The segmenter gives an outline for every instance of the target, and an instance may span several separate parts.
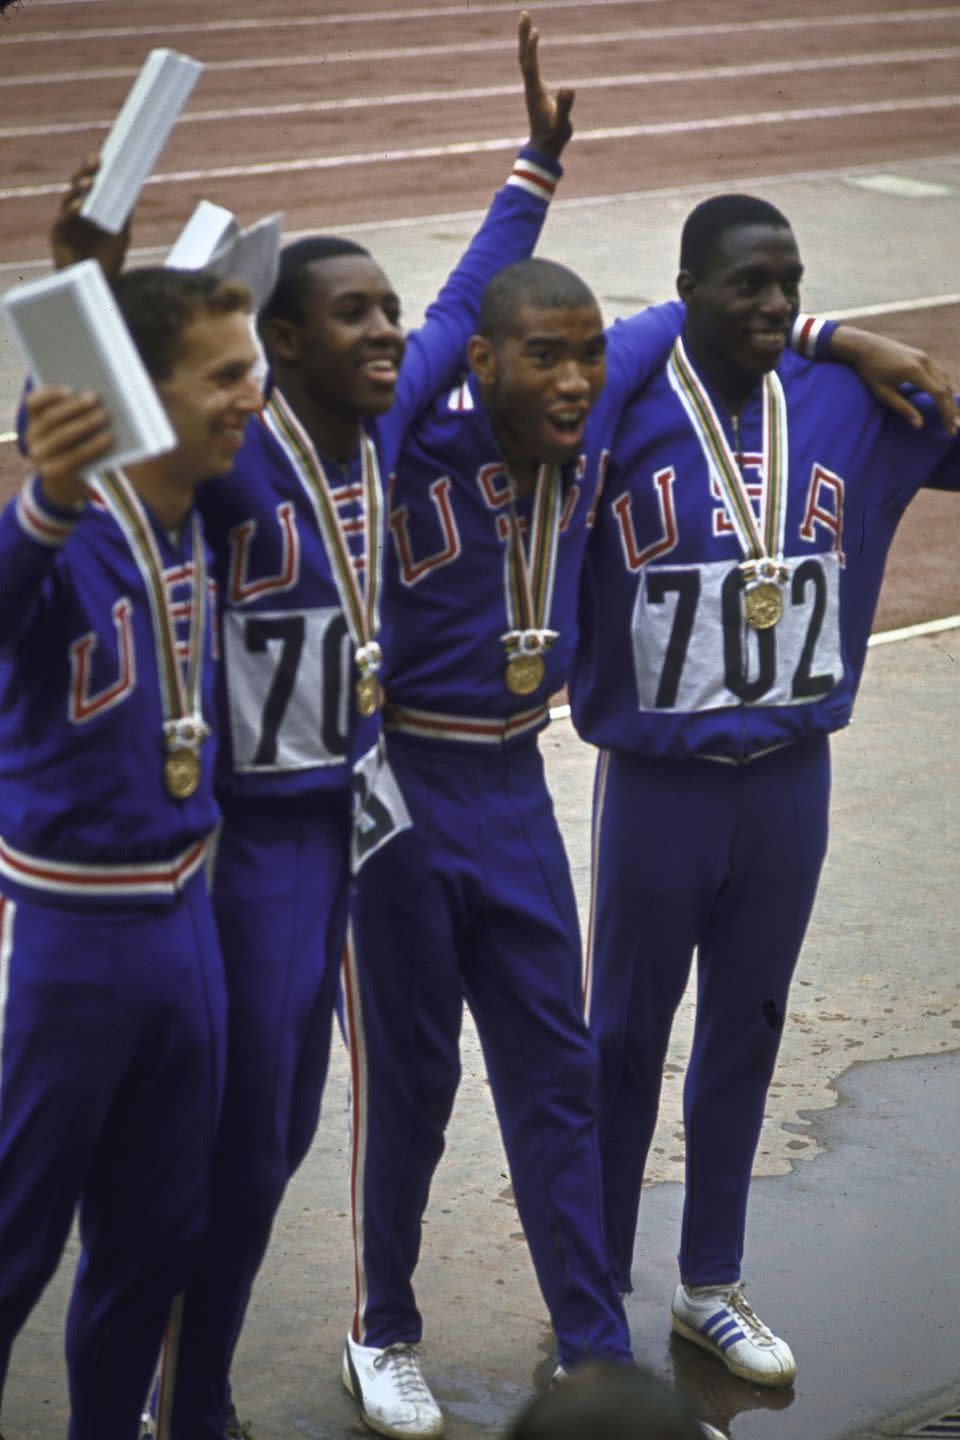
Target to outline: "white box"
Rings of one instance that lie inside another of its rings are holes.
[[[173,449],[178,441],[158,396],[98,262],[88,259],[42,279],[19,285],[2,296],[2,305],[34,379],[40,385],[60,385],[97,394],[107,410],[113,435],[112,448],[85,471],[90,474],[108,467],[141,460]]]
[[[164,261],[167,267],[187,269],[208,269],[225,279],[234,279],[247,284],[253,293],[255,311],[262,306],[274,288],[278,270],[283,216],[279,213],[263,217],[245,229],[240,228],[230,211],[203,199],[198,205]]]
[[[99,169],[79,213],[105,231],[116,234],[122,229],[134,207],[144,182],[154,165],[184,104],[204,67],[200,62],[170,49],[158,48],[150,52],[123,104],[101,149]]]
[[[237,234],[239,229],[236,219],[229,210],[204,199],[200,201],[167,255],[164,263],[165,267],[190,270],[205,268],[218,248],[225,245]]]

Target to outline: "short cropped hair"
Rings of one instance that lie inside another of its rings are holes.
[[[509,264],[494,275],[487,283],[482,294],[477,329],[479,334],[488,340],[497,340],[511,329],[517,311],[522,304],[528,303],[539,309],[565,309],[597,304],[595,296],[587,284],[575,272],[560,264],[536,256]]]
[[[219,315],[252,310],[253,297],[247,286],[235,281],[225,280],[209,271],[190,271],[156,267],[145,267],[124,272],[114,279],[112,287],[121,312],[149,375],[157,383],[169,378],[179,357],[183,332],[201,315]]]
[[[767,201],[752,196],[732,193],[712,197],[696,206],[686,219],[681,235],[680,268],[698,277],[702,277],[708,269],[715,246],[726,231],[737,226],[762,225],[791,229],[790,223],[781,211]]]
[[[258,314],[258,328],[269,318],[278,318],[299,323],[303,318],[305,296],[309,285],[308,268],[312,263],[348,255],[370,258],[370,252],[360,245],[347,239],[333,236],[310,236],[290,243],[281,249],[277,279],[273,290]]]
[[[532,1401],[507,1430],[506,1440],[699,1440],[703,1433],[691,1405],[662,1380],[644,1367],[597,1361],[580,1367]]]

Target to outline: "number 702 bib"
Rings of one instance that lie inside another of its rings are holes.
[[[743,578],[738,565],[725,561],[699,565],[649,566],[640,573],[632,618],[633,657],[639,709],[692,712],[743,705],[787,706],[818,701],[838,683],[843,673],[839,627],[840,563],[835,553],[785,559],[790,572],[783,585],[783,615],[774,627],[758,631],[744,621]]]

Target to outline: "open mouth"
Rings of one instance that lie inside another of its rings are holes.
[[[583,431],[586,418],[588,412],[582,407],[551,411],[546,416],[546,423],[554,438],[566,445],[571,445],[578,441]]]

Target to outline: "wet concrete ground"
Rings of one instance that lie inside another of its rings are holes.
[[[796,1390],[768,1393],[737,1380],[710,1356],[668,1333],[664,1318],[675,1281],[672,1257],[664,1253],[662,1236],[678,1234],[683,1190],[671,1184],[652,1187],[644,1197],[633,1271],[639,1282],[627,1306],[637,1353],[695,1395],[702,1415],[738,1440],[814,1440],[848,1434],[901,1434],[901,1428],[876,1430],[883,1418],[908,1406],[927,1414],[930,1396],[945,1390],[960,1398],[960,1356],[956,1324],[960,1306],[957,1236],[960,1231],[960,1127],[956,1122],[960,1055],[854,1066],[839,1082],[837,1108],[814,1115],[813,1126],[824,1153],[787,1177],[755,1180],[750,1208],[748,1290],[759,1312],[782,1326],[798,1359]]]
[[[668,1335],[683,1177],[679,1094],[693,1014],[689,995],[678,1013],[638,1239],[629,1312],[637,1355],[696,1392],[701,1411],[735,1440],[873,1440],[907,1433],[893,1412],[940,1413],[960,1393],[959,1167],[960,987],[956,962],[960,915],[956,870],[960,775],[955,701],[960,631],[872,650],[857,720],[834,744],[833,843],[794,992],[755,1171],[745,1272],[755,1307],[793,1344],[800,1368],[795,1392],[765,1393],[734,1379],[712,1358]],[[553,1342],[519,1227],[476,1039],[468,1026],[464,1038],[464,1078],[426,1221],[417,1288],[425,1321],[424,1367],[449,1418],[449,1440],[477,1440],[496,1433],[548,1372]],[[241,1413],[255,1421],[258,1440],[354,1440],[365,1432],[339,1382],[340,1351],[353,1303],[346,1179],[346,1065],[336,1045],[320,1132],[283,1205],[233,1371]],[[67,1426],[61,1327],[76,1250],[74,1245],[14,1350],[2,1421],[5,1440],[61,1440]],[[587,827],[592,757],[562,721],[543,740],[582,904],[588,870]]]

